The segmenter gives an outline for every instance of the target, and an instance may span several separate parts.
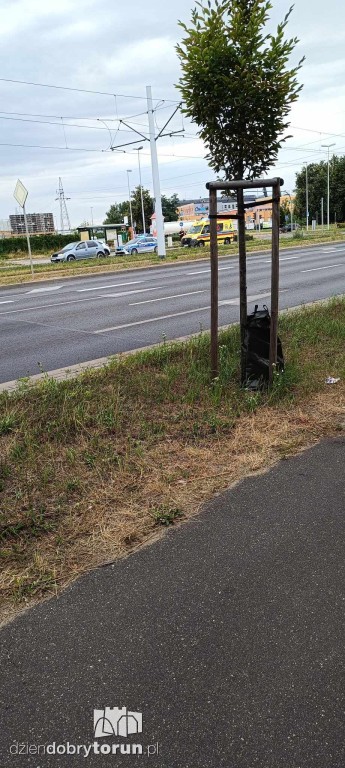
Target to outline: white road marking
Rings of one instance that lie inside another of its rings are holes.
[[[77,289],[77,292],[88,292],[98,290],[104,290],[106,289],[122,287],[135,284],[140,284],[146,281],[142,280],[139,280],[137,281],[132,281],[120,284],[110,285],[97,286],[95,287],[83,289]]]
[[[104,333],[140,325],[177,317],[197,312],[202,312],[210,309],[210,306],[207,306],[166,315],[137,321],[120,325],[97,330],[93,332],[96,334]],[[240,298],[236,298],[228,301],[226,300],[219,302],[219,306],[230,304],[239,305]],[[263,294],[252,296],[248,296],[247,300],[250,301],[258,300],[270,296],[270,293]],[[280,292],[284,292],[289,289],[284,289],[285,290]]]
[[[296,256],[291,257],[281,258],[279,260],[279,263],[283,261],[294,260],[292,259],[297,259],[300,257]],[[271,259],[267,259],[269,260],[265,260],[265,263],[271,263]]]
[[[65,306],[71,304],[85,302],[89,301],[93,301],[96,299],[93,297],[88,298],[84,298],[79,300],[72,300],[64,302],[56,302],[51,304],[45,305],[41,305],[20,309],[11,310],[3,312],[0,312],[0,315],[6,315],[16,313],[29,312],[35,310],[39,310],[45,308],[49,308],[61,306]],[[103,298],[101,296],[95,298]]]
[[[323,252],[325,253],[337,251],[338,249],[334,247],[329,247],[331,248],[323,248],[322,251]]]
[[[200,291],[195,291],[187,293],[179,294],[166,297],[161,297],[154,299],[150,300],[146,300],[134,303],[129,304],[129,306],[135,306],[143,304],[172,299],[175,298],[193,295],[202,293],[207,292],[204,290],[198,290]]]
[[[58,285],[56,286],[52,286],[39,288],[33,289],[32,290],[27,292],[29,294],[41,293],[46,292],[54,291],[66,286],[62,285]]]
[[[190,275],[196,275],[206,273],[210,274],[210,270],[209,268],[205,270],[196,271],[192,272],[188,272],[185,274]]]
[[[247,302],[254,301],[258,301],[262,299],[267,298],[271,296],[271,295],[270,291],[266,293],[255,295],[251,295],[247,296]],[[230,305],[239,306],[240,304],[240,299],[241,298],[237,297],[236,298],[227,300],[224,300],[219,302],[219,306],[224,305]],[[283,289],[278,292],[280,293],[287,292],[288,289]]]
[[[210,309],[210,305],[205,307],[198,308],[196,309],[188,310],[172,314],[138,321],[107,328],[102,329],[94,331],[95,334],[98,334],[112,331],[135,326],[158,321],[160,320],[172,318],[192,313],[205,311]]]
[[[211,271],[209,267],[208,269],[198,271],[188,272],[185,274],[189,275],[208,274],[206,273],[210,274]],[[219,267],[218,271],[220,271],[232,269],[236,268],[237,265],[230,265],[232,266],[223,267]]]
[[[4,301],[0,301],[0,304],[4,304],[13,303],[13,301],[11,300],[6,300]]]
[[[301,271],[301,273],[305,273],[308,272],[321,270],[334,268],[337,267],[343,267],[345,266],[344,262],[343,264],[339,264],[323,266],[321,267],[304,270]]]
[[[152,291],[161,290],[163,289],[163,286],[157,286],[159,287],[148,288],[129,291],[111,294],[103,294],[99,297],[102,298],[115,298],[130,295],[135,294]]]

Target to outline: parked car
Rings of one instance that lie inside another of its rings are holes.
[[[123,246],[121,248],[117,248],[116,253],[119,254],[135,254],[145,252],[157,252],[157,240],[155,237],[148,235],[142,235],[136,237],[129,241]]]
[[[108,256],[109,256],[111,252],[110,248],[107,243],[102,240],[95,240],[95,242],[97,242],[102,250],[103,250],[105,255]]]
[[[63,261],[69,261],[100,257],[104,257],[106,254],[104,245],[94,240],[74,242],[68,244],[60,251],[51,255],[51,262],[55,263]]]
[[[301,229],[300,225],[297,223],[293,223],[292,228],[291,230],[291,223],[290,223],[280,227],[280,231],[281,233],[285,233]]]

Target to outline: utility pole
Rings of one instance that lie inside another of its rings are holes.
[[[327,148],[328,152],[327,171],[327,228],[329,231],[330,227],[330,184],[329,163],[329,153],[330,147],[335,146],[335,142],[327,145],[321,145],[322,147]]]
[[[165,240],[164,233],[164,223],[162,211],[159,172],[156,139],[154,121],[154,115],[153,111],[151,86],[147,86],[146,89],[149,126],[149,134],[151,154],[152,172],[153,185],[155,204],[158,252],[159,258],[164,259],[166,258]]]
[[[146,234],[146,230],[145,215],[143,197],[143,190],[141,176],[140,152],[143,148],[143,146],[142,146],[138,148],[138,155],[139,177],[140,186],[141,200],[142,216],[143,226],[143,232],[145,236]]]
[[[131,199],[131,191],[130,187],[129,174],[132,172],[131,169],[127,170],[128,189],[129,199],[130,214],[132,233],[134,237],[134,232],[133,217]]]
[[[71,228],[70,221],[67,209],[66,200],[70,199],[69,197],[65,198],[61,176],[59,179],[59,188],[57,192],[58,197],[56,199],[60,204],[60,227],[62,235],[66,231],[70,231]]]
[[[94,226],[93,213],[93,207],[90,208],[91,212],[91,220],[92,230]]]
[[[324,231],[324,199],[322,196],[321,201],[321,219],[322,231]]]

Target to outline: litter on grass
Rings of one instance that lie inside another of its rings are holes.
[[[334,384],[341,380],[339,376],[339,378],[335,378],[329,375],[325,381],[326,384]]]

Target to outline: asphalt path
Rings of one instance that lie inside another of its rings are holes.
[[[210,267],[208,261],[194,263],[159,266],[155,268],[48,281],[10,287],[0,287],[0,320],[1,360],[0,383],[39,373],[41,367],[47,371],[76,364],[157,343],[164,337],[171,339],[209,329],[210,319]],[[345,289],[345,242],[294,249],[283,249],[280,259],[280,307],[285,308],[343,293]],[[239,319],[238,263],[235,258],[226,258],[219,261],[220,292],[219,325],[235,322]],[[250,312],[255,303],[270,304],[270,259],[268,253],[248,256],[248,307]]]
[[[329,440],[295,458],[280,463],[267,474],[251,478],[213,499],[196,518],[131,556],[86,575],[55,599],[37,606],[1,631],[0,662],[0,763],[2,768],[79,768],[83,766],[162,768],[345,768],[344,711],[345,700],[344,627],[344,552],[345,438]],[[143,733],[126,737],[93,736],[93,709],[121,707],[143,714]],[[143,745],[143,755],[101,754],[111,746],[133,744]],[[86,759],[83,746],[92,750]],[[79,755],[72,749],[81,746]]]

